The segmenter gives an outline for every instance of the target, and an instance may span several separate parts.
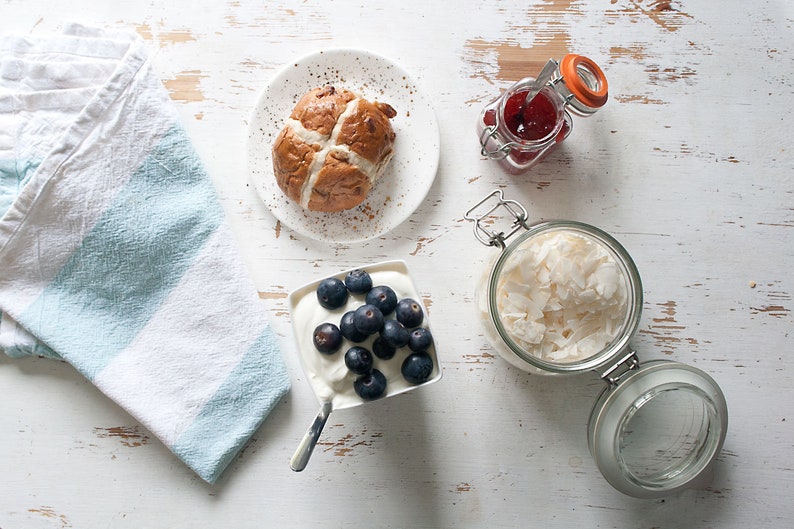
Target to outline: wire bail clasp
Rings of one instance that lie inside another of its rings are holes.
[[[499,135],[497,125],[492,125],[484,128],[479,138],[481,146],[481,155],[490,159],[496,160],[506,158],[510,153],[512,149],[518,145],[516,142],[510,142],[504,143],[500,134]],[[495,148],[488,148],[491,143],[495,144]]]
[[[640,363],[635,351],[630,351],[617,362],[601,375],[601,379],[611,386],[617,386],[621,380],[626,374],[639,368]]]
[[[487,246],[497,246],[501,249],[505,249],[505,241],[521,229],[530,229],[527,220],[528,214],[526,209],[517,201],[505,199],[502,190],[497,189],[482,199],[465,213],[464,218],[469,221],[474,223],[474,235],[483,244]],[[513,220],[509,232],[492,230],[485,226],[484,220],[489,217],[500,207],[507,210]],[[495,198],[495,204],[480,214],[475,214],[475,210]]]

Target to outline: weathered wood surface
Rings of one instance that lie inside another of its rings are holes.
[[[66,365],[46,359],[0,360],[0,528],[25,527],[504,527],[703,528],[790,527],[794,460],[792,323],[794,246],[794,111],[790,102],[794,88],[794,10],[788,2],[571,1],[349,2],[130,2],[5,0],[0,8],[0,32],[48,33],[70,20],[107,27],[134,29],[152,45],[156,66],[213,177],[262,299],[284,344],[294,388],[215,487],[204,484],[140,426]],[[710,488],[656,501],[629,499],[607,486],[590,457],[585,438],[587,416],[601,383],[593,375],[561,380],[527,375],[499,360],[482,335],[473,302],[475,282],[492,251],[477,244],[463,215],[468,205],[498,186],[525,203],[534,219],[564,218],[593,223],[618,237],[632,254],[643,276],[645,303],[641,328],[633,343],[642,359],[669,357],[710,372],[725,390],[731,415],[728,437]],[[247,179],[245,142],[248,117],[260,90],[283,63],[316,49],[341,46],[366,48],[392,58],[411,72],[433,103],[440,124],[442,148],[438,176],[427,199],[410,219],[383,237],[363,244],[332,246],[299,238],[269,215]],[[433,321],[444,371],[442,382],[407,395],[332,415],[307,471],[294,474],[286,464],[317,408],[294,353],[286,296],[293,287],[338,270],[394,257],[407,260]],[[473,125],[483,104],[512,82],[568,51],[586,54],[601,64],[610,79],[610,103],[591,119],[579,119],[565,144],[527,176],[509,177],[480,156]]]

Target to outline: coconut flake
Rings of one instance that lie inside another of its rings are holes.
[[[615,339],[623,325],[628,307],[626,279],[612,254],[600,243],[586,236],[563,230],[555,230],[535,237],[513,256],[513,260],[504,267],[497,286],[497,308],[504,326],[510,336],[524,349],[541,359],[557,362],[574,362],[596,355]]]

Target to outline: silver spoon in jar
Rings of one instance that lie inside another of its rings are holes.
[[[297,472],[301,471],[306,467],[317,442],[321,433],[332,410],[332,406],[331,402],[324,402],[317,415],[301,441],[290,461],[290,466],[292,470]]]
[[[536,95],[548,84],[557,68],[558,64],[555,60],[550,59],[544,66],[538,75],[532,88],[528,91],[523,104],[521,108],[522,110],[529,105]]]

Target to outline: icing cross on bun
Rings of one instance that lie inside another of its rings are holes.
[[[390,121],[397,113],[390,105],[376,101],[371,102],[350,91],[329,86],[313,88],[299,100],[276,139],[272,149],[272,157],[275,176],[278,185],[285,194],[304,208],[315,211],[336,212],[353,208],[364,201],[377,178],[381,175],[392,156],[395,134]]]

